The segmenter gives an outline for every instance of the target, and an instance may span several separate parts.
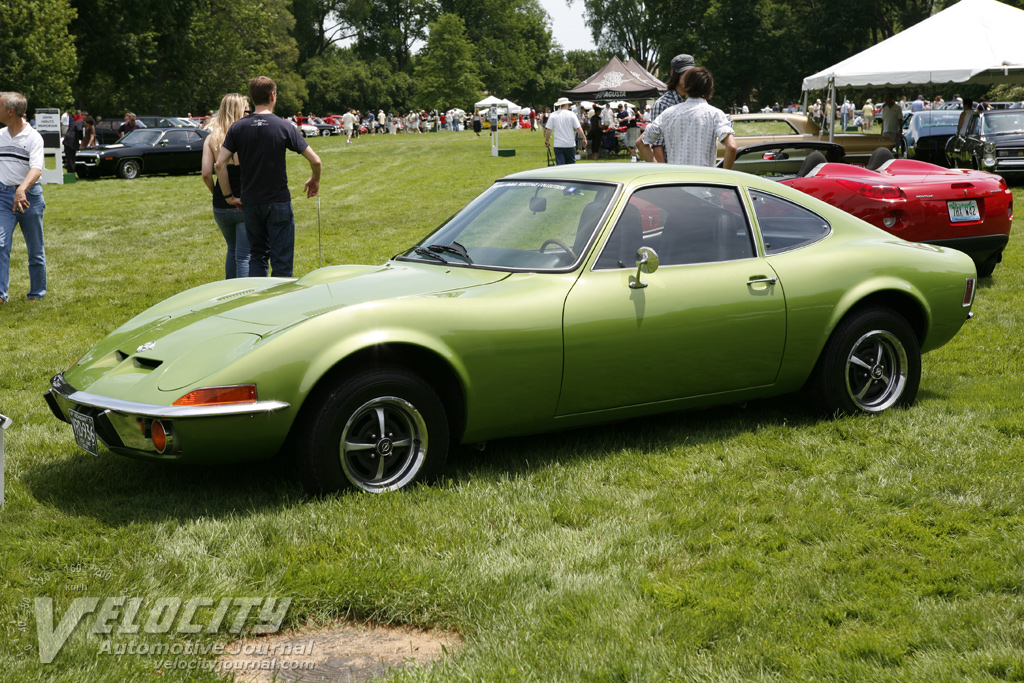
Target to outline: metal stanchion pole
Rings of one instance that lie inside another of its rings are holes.
[[[5,489],[4,476],[5,465],[4,454],[4,431],[13,423],[10,418],[0,414],[0,507],[4,507],[5,497],[4,493]]]

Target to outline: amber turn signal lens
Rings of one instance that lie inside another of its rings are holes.
[[[167,443],[167,435],[163,423],[160,421],[155,421],[153,424],[151,429],[152,439],[155,449],[161,454],[165,451]]]
[[[183,396],[174,402],[173,406],[197,406],[244,403],[252,403],[257,401],[256,385],[237,385],[235,386],[212,387],[195,390]]]

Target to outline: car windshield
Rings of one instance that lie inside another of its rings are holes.
[[[943,110],[941,111],[923,112],[917,115],[917,123],[920,128],[927,128],[957,126],[961,112],[956,110]]]
[[[135,130],[124,136],[119,142],[131,145],[142,145],[153,146],[161,139],[162,132],[158,130]]]
[[[403,259],[458,265],[520,270],[557,270],[569,268],[581,260],[616,190],[614,185],[568,181],[505,181],[496,183],[419,244],[402,255]]]
[[[1024,132],[1024,112],[1013,110],[1006,110],[1006,114],[1002,112],[986,114],[983,118],[983,132],[986,134],[1000,134]]]

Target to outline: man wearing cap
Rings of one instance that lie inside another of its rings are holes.
[[[727,169],[732,168],[736,155],[737,149],[730,120],[725,113],[707,102],[714,94],[713,80],[709,71],[702,67],[696,67],[687,71],[683,77],[685,91],[689,97],[682,103],[669,108],[646,127],[643,136],[637,140],[637,150],[646,161],[654,160],[650,146],[656,140],[664,140],[664,153],[667,163],[712,167],[716,165],[717,145],[720,141],[725,148],[723,167]]]
[[[554,103],[556,111],[551,114],[545,128],[545,147],[551,147],[551,138],[554,137],[554,154],[556,165],[571,164],[575,163],[576,145],[576,130],[582,135],[583,131],[578,118],[569,110],[570,100],[563,96]]]
[[[687,54],[679,54],[672,59],[670,75],[667,83],[668,91],[656,101],[651,110],[651,121],[656,120],[660,114],[670,107],[685,101],[686,95],[683,89],[682,74],[696,66],[693,57]],[[654,159],[659,162],[665,162],[664,149],[664,138],[659,138],[653,145]]]

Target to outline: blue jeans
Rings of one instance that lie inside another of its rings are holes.
[[[556,165],[573,164],[575,163],[575,159],[576,151],[575,147],[554,147],[554,156]]]
[[[225,264],[225,278],[248,277],[250,253],[243,212],[233,207],[228,209],[218,208],[213,209],[215,220],[223,235],[227,245]]]
[[[243,204],[243,216],[250,249],[248,277],[264,277],[268,275],[268,258],[274,277],[292,277],[293,271],[294,237],[294,217],[290,201],[281,203],[265,204]]]
[[[27,195],[31,206],[22,214],[13,213],[13,205],[16,186],[0,185],[0,299],[8,301],[10,255],[16,225],[20,225],[27,246],[30,283],[29,297],[43,297],[46,293],[46,278],[45,255],[43,236],[43,217],[45,206],[41,185],[37,184],[28,190]]]

